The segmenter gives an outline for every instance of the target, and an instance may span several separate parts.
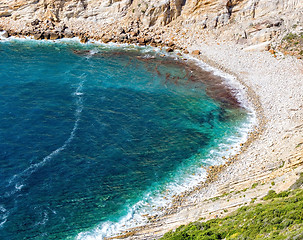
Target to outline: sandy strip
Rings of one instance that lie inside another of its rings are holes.
[[[249,203],[255,198],[257,203],[271,188],[277,192],[288,189],[299,177],[299,173],[303,172],[303,62],[292,57],[288,56],[275,57],[268,52],[247,52],[242,46],[231,43],[214,42],[213,44],[206,44],[196,40],[191,42],[189,50],[200,50],[201,54],[198,58],[217,68],[232,74],[245,86],[248,97],[255,106],[259,119],[259,125],[262,129],[247,146],[237,158],[235,162],[226,167],[218,174],[217,179],[206,187],[198,189],[187,196],[183,196],[178,202],[179,206],[177,210],[160,218],[156,218],[146,226],[129,232],[129,239],[157,239],[166,232],[179,226],[202,218],[206,220],[212,218],[224,216],[239,207]],[[185,45],[186,41],[179,44]]]

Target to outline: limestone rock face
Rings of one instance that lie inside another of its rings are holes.
[[[181,15],[182,9],[186,2],[185,0],[162,0],[158,1],[154,0],[144,0],[146,1],[139,0],[135,0],[132,4],[128,16],[131,18],[137,19],[136,18],[140,19],[144,26],[149,27],[155,25],[160,25],[164,26],[174,20]]]
[[[114,18],[124,16],[122,15],[126,13],[127,7],[131,2],[130,0],[109,0],[105,1],[91,0],[43,0],[39,1],[33,0],[2,0],[0,4],[0,16],[9,15],[14,19],[19,19],[32,20],[36,19],[43,20],[49,20],[57,22],[60,21],[66,21],[72,18],[79,18],[86,19],[90,21],[98,21],[102,20],[107,21],[112,21]]]
[[[102,38],[102,27],[109,29],[110,28],[114,35],[120,26],[129,32],[137,33],[141,29],[160,29],[161,27],[169,25],[180,29],[186,29],[190,31],[209,31],[217,36],[253,44],[269,41],[286,29],[290,29],[292,25],[303,25],[303,0],[39,0],[0,0],[0,26],[6,26],[18,23],[18,28],[43,28],[48,30],[54,28],[59,24],[65,24],[76,32],[83,32],[87,31],[94,32]]]
[[[151,26],[155,24],[166,25],[180,16],[187,20],[188,23],[193,22],[206,20],[207,25],[214,27],[226,24],[232,15],[236,15],[235,19],[240,20],[244,18],[259,18],[263,17],[284,15],[287,13],[298,16],[302,15],[303,0],[206,0],[111,0],[43,0],[39,1],[33,0],[2,0],[0,3],[0,18],[6,17],[10,17],[16,20],[19,19],[30,21],[37,19],[42,20],[48,19],[54,21],[67,21],[72,18],[79,19],[84,19],[90,21],[100,21],[109,22],[116,21],[122,18],[126,15],[135,19],[139,18],[147,26]]]

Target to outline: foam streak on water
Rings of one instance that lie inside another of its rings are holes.
[[[73,95],[76,99],[76,103],[75,120],[74,125],[68,139],[63,143],[63,145],[52,152],[44,158],[39,162],[31,165],[23,171],[20,173],[13,176],[9,181],[9,185],[10,187],[13,183],[15,186],[15,190],[5,194],[8,197],[14,194],[19,191],[24,187],[24,181],[40,168],[50,161],[66,148],[72,141],[78,128],[79,122],[81,117],[81,113],[83,109],[83,96],[82,98],[83,92],[82,94],[83,85],[85,82],[85,74],[81,74],[83,75],[79,78],[82,79]]]

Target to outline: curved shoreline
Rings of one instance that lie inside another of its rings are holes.
[[[238,81],[245,86],[250,99],[254,103],[259,121],[258,126],[244,145],[242,149],[241,154],[237,155],[223,167],[214,168],[209,174],[213,177],[207,186],[205,185],[178,200],[176,212],[170,213],[165,216],[156,218],[145,227],[132,229],[125,234],[115,238],[144,239],[151,239],[158,238],[164,233],[179,226],[202,218],[208,219],[228,214],[225,211],[233,210],[248,203],[253,200],[258,202],[262,202],[262,197],[267,194],[269,189],[275,189],[277,192],[285,190],[297,180],[299,174],[303,169],[302,153],[302,149],[298,147],[303,138],[295,134],[295,132],[302,132],[302,124],[296,126],[297,122],[301,122],[302,111],[300,111],[296,117],[296,121],[292,121],[287,131],[276,130],[280,125],[274,122],[277,111],[271,111],[271,104],[266,98],[272,99],[270,90],[264,95],[252,90],[257,88],[253,88],[252,83],[263,83],[262,79],[256,80],[259,76],[252,71],[253,81],[249,82],[245,77],[246,73],[235,74],[235,72],[215,61],[209,60],[208,56],[201,55],[201,59],[226,72],[231,73],[236,76]],[[290,83],[299,85],[302,74],[299,69],[300,62],[290,57],[286,59],[276,59],[268,53],[255,53],[254,55],[260,55],[261,64],[255,64],[259,67],[263,67],[263,61],[278,71],[280,67],[284,70],[282,76],[278,77],[277,73],[265,74],[264,77],[268,82],[265,87],[270,87],[276,95],[278,92],[273,87],[282,83],[286,91]],[[302,96],[298,88],[292,91],[296,97],[294,101],[294,108],[300,104],[300,96]],[[267,137],[275,142],[280,141],[286,146],[280,146],[267,140]],[[254,65],[255,58],[249,56],[250,65]],[[295,75],[290,75],[289,66],[295,67],[291,72],[295,71]],[[294,132],[290,136],[283,136],[288,132]],[[284,116],[284,124],[290,116]],[[228,204],[230,198],[233,198],[233,203]],[[252,55],[243,51],[241,54],[246,55]],[[277,79],[272,87],[270,82]],[[197,205],[202,203],[206,205],[200,207]],[[283,104],[276,104],[283,109]],[[233,172],[238,172],[238,174],[231,176]],[[286,143],[282,141],[286,139],[290,141]],[[208,207],[214,208],[212,213]],[[225,187],[217,186],[224,183]],[[215,184],[217,191],[212,189]],[[242,197],[241,192],[247,192]],[[239,175],[243,169],[243,176]],[[227,51],[232,51],[229,46]],[[205,198],[206,193],[210,194]],[[251,187],[254,185],[259,185],[256,187]],[[275,79],[271,76],[277,76]],[[289,82],[284,79],[290,79]],[[273,185],[274,181],[278,183]],[[225,178],[227,174],[229,178]],[[270,111],[270,114],[265,112]]]
[[[193,188],[180,193],[172,199],[172,203],[168,206],[164,207],[163,211],[163,215],[157,216],[152,216],[147,224],[142,226],[134,227],[130,229],[126,230],[122,233],[109,237],[103,238],[106,239],[155,239],[154,236],[145,235],[141,237],[140,233],[143,232],[143,233],[150,230],[153,231],[153,227],[148,226],[160,221],[164,218],[168,217],[177,212],[179,208],[188,207],[184,202],[187,198],[191,198],[195,194],[196,194],[202,189],[209,187],[212,183],[216,181],[218,177],[221,172],[226,171],[226,168],[238,160],[240,156],[243,152],[247,151],[249,147],[260,135],[264,131],[264,127],[266,123],[266,117],[264,116],[263,109],[260,103],[259,97],[250,87],[245,84],[245,82],[241,81],[237,75],[226,69],[224,67],[202,55],[197,56],[193,59],[208,65],[212,68],[217,69],[234,77],[236,82],[244,87],[244,91],[245,96],[242,96],[248,101],[249,107],[253,107],[253,110],[256,112],[255,115],[257,122],[251,126],[254,127],[248,131],[248,136],[245,142],[240,144],[240,152],[238,152],[228,158],[223,158],[226,160],[225,163],[218,165],[214,165],[207,168],[207,174],[206,179],[195,185]],[[198,66],[201,67],[203,70],[203,66]],[[137,236],[139,232],[139,237]]]
[[[215,190],[211,189],[215,182],[220,183],[226,174],[231,170],[232,173],[241,171],[245,172],[247,164],[250,164],[257,169],[251,176],[258,176],[254,179],[246,179],[241,176],[235,176],[227,179],[225,185],[229,185],[229,196],[233,195],[236,200],[233,208],[246,204],[241,198],[236,196],[242,193],[232,192],[232,189],[244,189],[253,182],[257,182],[264,181],[264,185],[258,187],[253,189],[249,199],[246,203],[250,201],[253,198],[260,199],[260,196],[265,195],[270,187],[270,180],[291,174],[286,185],[281,180],[274,180],[281,182],[281,186],[272,187],[278,190],[277,191],[285,189],[288,186],[296,179],[296,173],[302,170],[302,159],[297,156],[301,154],[301,147],[287,153],[283,151],[289,148],[281,146],[283,150],[281,154],[270,154],[267,148],[271,148],[272,144],[268,144],[266,140],[266,136],[270,130],[275,130],[278,136],[270,138],[283,140],[284,134],[290,131],[293,133],[302,132],[300,124],[295,126],[297,122],[301,122],[302,111],[298,110],[298,116],[296,116],[296,120],[285,129],[282,128],[283,132],[279,135],[279,129],[273,121],[272,117],[274,116],[271,111],[268,115],[268,110],[271,106],[270,99],[268,103],[264,97],[264,93],[260,95],[260,90],[254,87],[254,82],[245,80],[245,74],[235,71],[230,67],[218,63],[219,56],[214,53],[216,58],[210,58],[212,54],[206,55],[202,53],[199,58],[209,64],[228,73],[235,76],[240,83],[245,86],[248,96],[255,107],[259,121],[259,125],[249,137],[245,144],[243,144],[241,154],[237,154],[234,158],[230,159],[224,167],[211,168],[208,175],[211,176],[207,184],[203,186],[179,200],[183,204],[178,206],[176,213],[171,213],[165,216],[153,219],[147,226],[137,229],[131,229],[124,235],[115,238],[126,238],[130,236],[130,239],[153,239],[159,237],[165,232],[177,226],[181,216],[185,217],[182,222],[192,221],[192,219],[198,219],[196,214],[189,219],[188,214],[185,216],[179,213],[187,210],[192,213],[200,209],[200,218],[202,210],[196,204],[202,202],[200,198],[209,201],[204,206],[204,211],[210,204],[217,204],[222,206],[217,208],[219,212],[226,208],[226,199],[228,195],[214,201],[209,199],[220,195],[221,189],[216,185]],[[260,142],[263,147],[262,155],[268,158],[267,163],[263,164],[258,153]],[[292,146],[298,144],[301,140],[300,136],[290,136]],[[299,91],[299,87],[293,91],[298,104],[301,96]],[[228,46],[222,44],[218,48],[222,47],[224,51],[234,51]],[[247,160],[246,164],[240,165],[249,157],[256,160],[256,163]],[[272,56],[268,55],[266,60],[275,61],[279,61]],[[300,75],[296,76],[289,76],[295,79],[294,84],[299,84],[298,79]],[[273,157],[279,155],[283,160],[275,161]],[[288,59],[287,63],[295,66],[296,62]],[[291,72],[285,68],[283,77]],[[206,198],[207,188],[212,192]],[[265,55],[269,53],[260,53],[251,55]],[[253,56],[248,56],[251,58],[247,61],[254,61]],[[287,162],[280,168],[281,161]],[[278,147],[274,146],[273,150],[279,151]],[[285,87],[289,86],[287,81],[283,86]],[[296,74],[301,74],[296,68]],[[209,218],[218,216],[212,214]],[[268,63],[272,67],[275,63]],[[204,46],[204,51],[209,50]],[[276,88],[274,88],[274,93],[277,93]],[[258,90],[253,92],[252,88]],[[282,59],[279,66],[283,63]],[[194,196],[198,199],[193,200]],[[247,53],[243,52],[243,56]],[[237,52],[233,55],[237,56]],[[256,165],[260,162],[260,166]],[[292,166],[296,166],[295,170]],[[225,213],[219,215],[224,216]],[[262,64],[257,65],[262,67]],[[250,171],[247,172],[249,176]],[[169,221],[170,225],[166,223]]]
[[[284,136],[285,132],[298,131],[302,131],[302,125],[296,125],[296,121],[291,122],[288,131],[283,132],[275,129],[281,126],[276,124],[273,116],[280,115],[275,111],[269,111],[272,109],[270,101],[267,101],[273,97],[269,91],[260,95],[260,93],[252,91],[252,84],[264,82],[254,78],[260,77],[252,71],[253,82],[243,78],[242,83],[245,85],[253,98],[257,107],[259,117],[261,122],[257,134],[253,134],[244,147],[240,155],[236,156],[237,161],[233,161],[233,164],[227,164],[225,168],[217,174],[213,182],[204,188],[204,191],[200,189],[194,197],[188,196],[187,202],[182,203],[177,212],[166,218],[157,219],[154,224],[152,222],[147,230],[141,229],[130,239],[141,239],[144,235],[144,238],[149,239],[160,236],[167,231],[183,224],[203,218],[208,219],[228,214],[224,210],[234,209],[255,199],[259,202],[269,189],[274,189],[279,192],[288,188],[298,177],[296,174],[302,171],[302,150],[296,147],[302,141],[302,137],[292,134],[292,136]],[[298,68],[292,70],[297,74],[289,75],[289,66],[294,66],[293,59],[287,58],[289,65],[284,66],[284,61],[281,61],[277,64],[277,60],[271,56],[264,56],[269,53],[259,53],[253,55],[262,55],[265,61],[271,60],[268,65],[277,65],[275,69],[280,70],[281,64],[284,71],[281,77],[272,78],[277,73],[265,74],[264,76],[274,93],[277,94],[277,92],[270,82],[276,79],[282,82],[276,82],[277,86],[282,83],[286,91],[289,85],[288,81],[282,79],[287,76],[293,84],[300,84],[300,79],[303,77]],[[295,103],[300,104],[300,96],[301,94],[297,88],[294,95],[296,98]],[[277,139],[286,145],[278,147],[267,138],[277,141]],[[249,56],[250,65],[254,65],[255,60]],[[298,122],[301,122],[302,110],[297,117]],[[221,68],[228,72],[234,72],[222,65]],[[219,60],[224,53],[216,52]],[[282,116],[285,120],[282,122],[287,123],[288,116]],[[233,53],[231,48],[227,46],[227,51]],[[279,184],[272,185],[272,180],[278,182]],[[283,139],[292,140],[286,143],[283,142]],[[283,104],[277,104],[280,108],[285,102],[280,102]],[[260,64],[255,64],[259,67],[262,66],[262,60]],[[239,75],[244,75],[239,72],[238,79],[242,79]],[[253,184],[261,185],[253,188]],[[241,196],[241,191],[246,193]],[[247,55],[244,51],[241,55]],[[281,158],[275,159],[278,155]],[[210,50],[206,47],[206,52]],[[218,47],[220,51],[223,47]],[[198,205],[203,203],[203,207]],[[296,149],[292,149],[294,145]],[[235,56],[240,55],[236,53]]]

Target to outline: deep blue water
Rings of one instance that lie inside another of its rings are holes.
[[[132,48],[120,49],[94,45],[81,46],[77,43],[52,43],[11,41],[0,43],[0,239],[73,239],[81,232],[92,232],[96,229],[102,229],[102,223],[115,222],[130,212],[130,208],[143,199],[148,202],[147,194],[151,199],[173,183],[179,184],[203,165],[215,164],[209,160],[210,152],[231,140],[240,136],[238,127],[247,120],[247,113],[226,93],[226,89],[211,83],[212,74],[195,71],[193,67],[172,59],[159,57],[160,53]]]

